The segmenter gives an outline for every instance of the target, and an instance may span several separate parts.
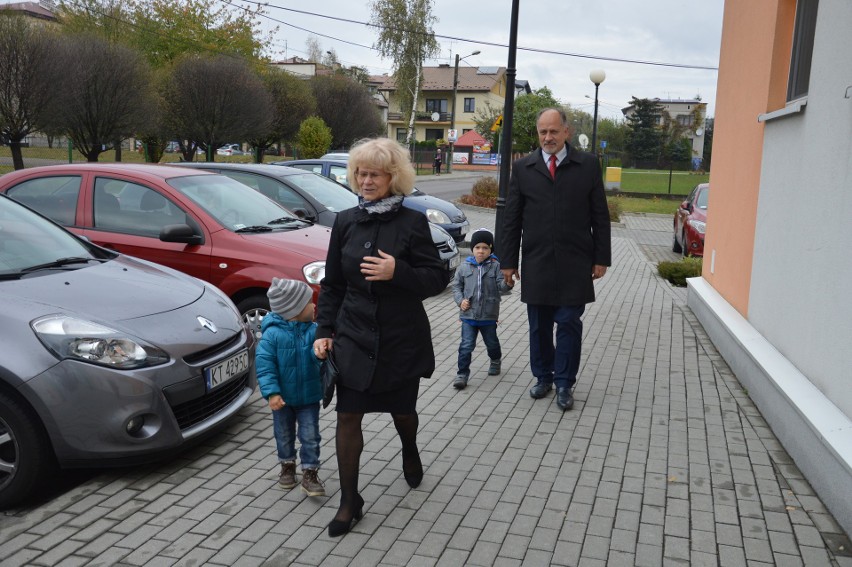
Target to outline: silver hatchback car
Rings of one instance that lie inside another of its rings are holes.
[[[168,455],[221,426],[247,403],[256,386],[254,363],[255,341],[230,299],[214,286],[168,268],[103,249],[71,233],[15,201],[0,194],[0,340],[0,507],[7,507],[24,500],[52,478],[58,467],[124,465]]]

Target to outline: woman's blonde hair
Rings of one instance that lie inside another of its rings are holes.
[[[393,195],[408,195],[412,193],[416,175],[407,150],[395,141],[386,138],[360,139],[352,148],[349,153],[347,172],[347,177],[355,191],[360,194],[360,189],[357,177],[359,168],[377,169],[391,175],[390,189]]]

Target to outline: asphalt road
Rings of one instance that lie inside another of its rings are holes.
[[[418,189],[432,196],[453,202],[463,195],[469,194],[474,183],[481,177],[488,177],[486,176],[498,177],[497,172],[461,171],[449,174],[422,176],[418,176],[416,183]]]

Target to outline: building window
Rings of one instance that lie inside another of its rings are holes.
[[[447,113],[448,101],[445,99],[426,99],[426,111],[429,113],[437,112],[442,113]]]
[[[678,115],[676,118],[678,124],[684,126],[692,126],[694,123],[694,115],[691,114],[687,115]]]
[[[787,98],[787,102],[807,96],[811,66],[818,4],[818,0],[798,0],[797,4],[793,40]]]
[[[466,112],[470,113],[475,112],[475,99],[473,98],[464,98],[464,112]]]
[[[405,128],[397,128],[396,131],[396,137],[397,141],[401,142],[405,142],[406,141],[407,133],[407,129]]]
[[[444,129],[425,129],[425,140],[434,140],[443,139],[444,135]]]
[[[466,134],[472,130],[472,129],[467,128],[462,130],[464,136],[465,133]]]

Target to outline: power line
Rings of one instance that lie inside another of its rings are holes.
[[[313,31],[272,17],[265,14],[258,14],[267,19],[311,34],[330,39],[351,45],[368,49],[373,50],[373,47],[360,44],[318,32]],[[223,0],[223,3],[230,5],[240,10],[245,10],[247,9],[234,3],[229,0]],[[272,6],[263,2],[250,2],[258,5],[259,6]]]
[[[718,67],[663,62],[611,57],[588,54],[577,53],[518,46],[518,50],[544,54],[557,55],[595,60],[677,68],[718,71]],[[379,28],[388,27],[367,22],[312,12],[298,9],[279,6],[266,2],[262,2],[255,0],[240,0],[244,2],[266,7],[347,23]],[[495,42],[457,37],[439,34],[432,34],[438,38],[460,42],[504,48],[508,49],[508,45]],[[331,36],[311,31],[264,15],[270,19],[301,30],[331,39],[377,51],[375,48],[362,45]],[[224,0],[229,4],[234,5],[228,0]],[[414,30],[414,33],[422,33]]]

